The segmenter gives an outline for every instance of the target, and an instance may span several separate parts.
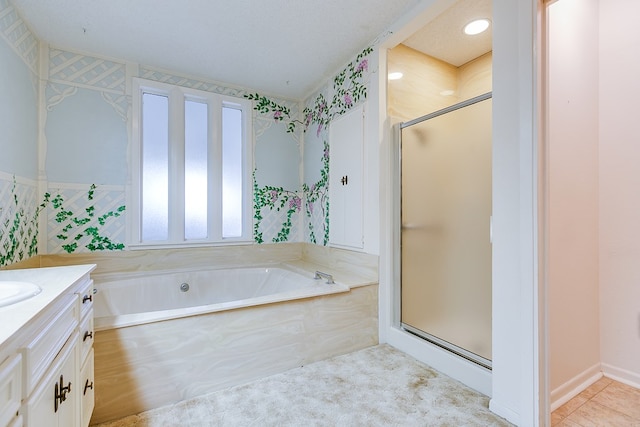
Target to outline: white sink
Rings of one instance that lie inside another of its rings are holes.
[[[30,282],[12,281],[0,281],[0,307],[7,306],[30,298],[39,294],[42,289],[38,286]]]

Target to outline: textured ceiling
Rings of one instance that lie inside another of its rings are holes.
[[[420,0],[197,0],[178,1],[156,0],[10,0],[33,31],[39,38],[58,48],[121,59],[239,86],[294,99],[301,99],[330,77]]]
[[[492,0],[460,0],[437,17],[426,26],[403,42],[407,46],[456,66],[460,66],[492,50],[492,25],[486,32],[473,36],[464,35],[463,29],[466,24],[476,19],[485,18],[491,20],[492,16]]]

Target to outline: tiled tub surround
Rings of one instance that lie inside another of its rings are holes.
[[[96,333],[95,347],[96,405],[92,422],[97,423],[122,417],[226,388],[317,361],[377,344],[377,284],[354,288],[350,292],[199,315],[135,326],[100,331]]]
[[[96,401],[92,424],[126,416],[239,384],[313,362],[378,344],[378,311],[377,256],[301,243],[270,244],[188,249],[115,252],[102,254],[84,254],[40,256],[38,262],[41,266],[93,262],[98,265],[93,275],[97,287],[102,279],[118,274],[171,269],[204,269],[279,264],[306,271],[309,277],[318,269],[333,275],[335,281],[348,287],[349,291],[191,316],[140,325],[97,331],[94,346],[95,353]]]

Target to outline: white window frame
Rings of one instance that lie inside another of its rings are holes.
[[[253,212],[252,197],[253,185],[252,181],[253,161],[252,105],[250,100],[133,77],[132,94],[131,191],[128,208],[130,217],[128,231],[128,248],[135,249],[204,246],[252,242],[252,231]],[[169,97],[169,232],[168,239],[164,241],[142,241],[142,163],[141,150],[142,144],[141,125],[143,92]],[[185,239],[184,176],[185,147],[184,140],[184,108],[185,100],[194,100],[208,104],[209,113],[208,158],[209,181],[207,186],[208,196],[208,237],[203,239]],[[222,107],[232,107],[241,111],[242,123],[242,235],[238,237],[222,238]]]

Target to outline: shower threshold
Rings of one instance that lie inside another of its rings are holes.
[[[492,370],[492,361],[453,344],[407,324],[401,323],[402,329],[439,347],[489,370]]]

